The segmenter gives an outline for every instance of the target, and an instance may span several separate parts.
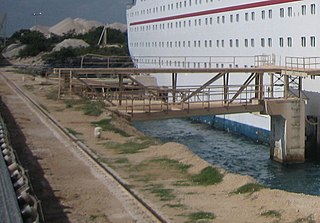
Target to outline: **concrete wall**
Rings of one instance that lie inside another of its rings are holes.
[[[271,158],[280,162],[285,163],[303,163],[305,160],[305,101],[298,99],[289,99],[285,100],[281,99],[274,99],[266,101],[266,110],[267,114],[271,116],[271,129],[270,150],[270,154]]]

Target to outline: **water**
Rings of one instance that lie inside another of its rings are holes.
[[[139,122],[135,122],[134,126],[138,129],[146,134],[160,139],[165,142],[173,141],[181,143],[186,145],[196,154],[210,163],[221,167],[231,172],[244,175],[249,175],[255,178],[261,184],[269,187],[294,192],[316,195],[320,195],[320,163],[314,163],[308,162],[304,164],[285,166],[269,159],[269,146],[258,144],[241,137],[235,136],[222,131],[216,130],[209,126],[204,124],[195,123],[189,120],[183,119],[173,119],[169,120]]]

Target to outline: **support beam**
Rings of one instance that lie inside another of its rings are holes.
[[[123,74],[119,74],[119,104],[121,107],[122,103],[122,93],[124,88],[123,85],[123,77],[124,79]]]
[[[270,157],[275,160],[279,162],[288,164],[297,163],[303,163],[305,160],[305,101],[298,99],[278,99],[280,100],[275,99],[273,100],[266,100],[266,111],[271,117],[271,132],[270,153]]]
[[[182,103],[187,101],[194,96],[199,93],[204,89],[210,85],[214,82],[218,80],[220,78],[226,74],[224,73],[220,73],[218,74],[214,77],[208,81],[203,85],[195,91],[193,92],[187,97],[183,100],[182,99]]]
[[[172,91],[173,103],[177,102],[176,101],[176,96],[177,82],[177,73],[172,73]]]
[[[224,88],[224,104],[227,104],[228,102],[229,86],[229,73],[225,73],[227,74],[224,74],[223,80]]]
[[[229,103],[232,103],[242,92],[245,88],[247,88],[248,85],[255,79],[257,75],[256,73],[252,73],[242,86],[240,88],[230,101]]]

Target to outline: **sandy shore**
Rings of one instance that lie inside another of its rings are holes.
[[[117,172],[148,202],[162,213],[165,217],[173,222],[273,222],[320,222],[320,197],[291,193],[279,190],[263,189],[257,192],[240,194],[235,192],[239,187],[256,182],[251,177],[232,174],[220,169],[224,179],[218,184],[207,186],[196,185],[191,180],[193,175],[197,174],[210,164],[193,154],[186,146],[175,143],[157,143],[145,137],[128,123],[107,111],[97,117],[84,115],[82,111],[78,109],[76,105],[66,106],[65,101],[59,101],[48,99],[47,95],[55,91],[58,86],[29,76],[22,77],[21,73],[20,75],[2,68],[1,72],[14,79],[16,84],[22,86],[43,106],[65,127],[75,132],[78,138],[91,148],[102,160]],[[108,201],[101,198],[100,194],[91,192],[93,185],[88,183],[88,195],[91,207],[94,207],[94,213],[89,212],[93,210],[84,206],[87,198],[77,197],[76,199],[62,192],[64,188],[72,186],[67,179],[61,179],[56,175],[59,171],[53,172],[44,168],[43,170],[48,182],[52,187],[54,196],[59,202],[68,206],[68,211],[77,213],[88,217],[88,222],[107,222],[100,216],[107,215],[106,206],[100,204]],[[103,131],[100,140],[93,138],[94,127],[93,123],[104,119],[111,120],[112,125],[129,134],[124,136],[113,131]],[[134,153],[125,148],[133,148],[146,142],[150,144],[147,148],[141,149]],[[211,213],[214,219],[203,219],[199,218],[201,212]],[[56,157],[52,156],[45,165],[54,167]],[[84,171],[75,171],[74,178],[83,178]],[[69,217],[70,222],[80,222],[76,217]],[[91,221],[88,216],[97,216]],[[2,92],[2,99],[8,97]],[[68,199],[79,200],[73,203]],[[85,186],[80,190],[86,190]],[[191,216],[197,216],[193,220]],[[104,189],[100,186],[99,191]]]

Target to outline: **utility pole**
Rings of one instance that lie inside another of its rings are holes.
[[[98,45],[102,47],[106,47],[107,45],[107,33],[108,29],[106,25],[105,25],[102,32],[98,42]]]

